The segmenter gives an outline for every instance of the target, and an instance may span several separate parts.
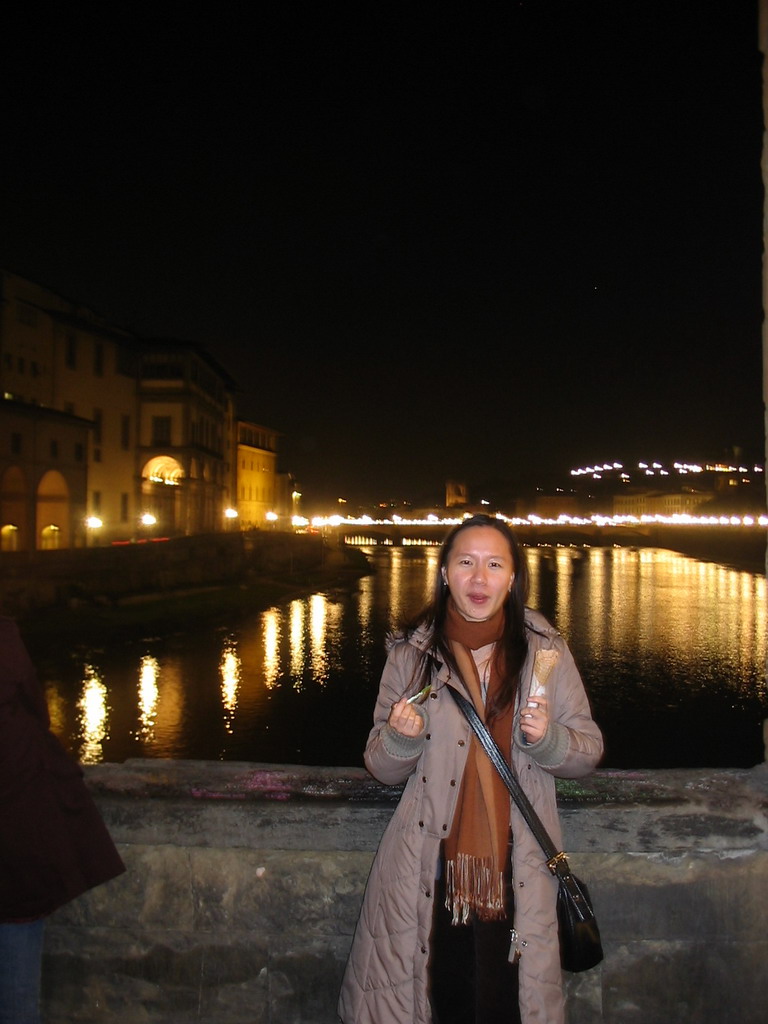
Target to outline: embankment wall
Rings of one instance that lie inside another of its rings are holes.
[[[288,533],[252,531],[182,537],[117,546],[28,552],[1,552],[0,557],[0,606],[6,614],[17,615],[43,608],[89,606],[113,607],[150,596],[161,597],[208,586],[229,586],[247,583],[254,576],[286,575],[312,571],[322,566],[329,553],[320,536]]]
[[[338,988],[372,857],[400,791],[375,784],[363,770],[209,762],[138,761],[85,767],[86,777],[127,865],[128,873],[62,908],[48,921],[44,967],[46,1024],[193,1024],[334,1024]],[[579,783],[560,783],[559,796],[571,866],[591,888],[605,947],[605,962],[586,974],[567,977],[571,1024],[667,1024],[671,1022],[762,1024],[765,1020],[765,897],[768,881],[768,764],[745,770],[602,771]]]

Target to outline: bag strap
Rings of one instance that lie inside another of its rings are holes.
[[[570,899],[572,906],[580,920],[586,922],[594,919],[594,913],[579,880],[572,874],[566,854],[557,850],[511,767],[475,709],[474,705],[448,683],[447,688],[470,724],[517,805],[535,837],[544,851],[548,867]]]
[[[553,874],[563,877],[570,872],[565,853],[556,848],[513,771],[471,702],[467,699],[452,686],[448,685],[447,689],[465,716],[491,761],[496,768],[510,793],[543,850],[549,867]]]

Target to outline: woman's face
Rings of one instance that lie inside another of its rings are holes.
[[[442,571],[453,599],[461,615],[469,621],[483,621],[493,616],[502,606],[511,588],[514,577],[514,569],[512,553],[505,537],[497,530],[489,526],[468,527],[460,532],[455,539]]]

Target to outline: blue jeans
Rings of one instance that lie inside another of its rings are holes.
[[[18,924],[0,923],[0,1024],[40,1024],[40,991],[41,969],[44,929],[44,918],[33,922]]]

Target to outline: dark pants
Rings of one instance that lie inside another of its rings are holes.
[[[451,925],[451,912],[445,908],[444,866],[441,861],[440,877],[436,883],[430,978],[432,1008],[436,1024],[520,1024],[517,965],[509,962],[509,956],[514,905],[514,894],[511,876],[511,864],[508,857],[506,879],[506,920],[480,921],[473,918],[465,925]]]
[[[0,1024],[40,1024],[40,984],[44,929],[44,918],[30,923],[0,923]]]

